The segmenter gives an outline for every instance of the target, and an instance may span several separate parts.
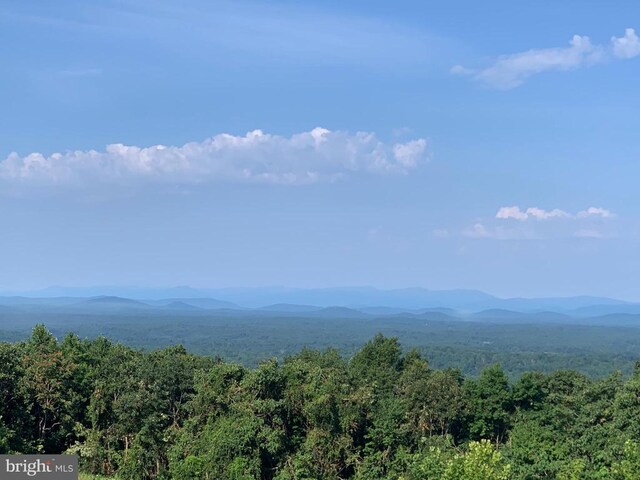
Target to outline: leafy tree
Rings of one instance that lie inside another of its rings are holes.
[[[20,361],[24,351],[20,346],[0,342],[0,454],[5,454],[13,452],[28,452],[32,450],[33,433],[30,426],[33,422],[26,393],[20,387],[24,373],[24,364]]]
[[[500,453],[493,448],[489,441],[483,440],[479,442],[471,442],[466,453],[455,455],[452,461],[449,462],[443,476],[443,480],[456,480],[460,479],[469,480],[509,480],[510,476],[510,465],[504,462]]]
[[[25,351],[22,357],[22,367],[23,374],[20,379],[20,386],[30,402],[30,413],[34,419],[35,449],[48,451],[62,450],[68,446],[74,430],[74,419],[73,415],[75,394],[79,389],[74,380],[74,371],[77,366],[61,350],[55,337],[42,325],[37,325],[34,329],[31,337],[25,346]]]
[[[349,364],[349,368],[356,384],[371,386],[376,392],[386,393],[390,391],[397,380],[403,365],[401,346],[396,338],[386,338],[382,334],[378,334],[372,340],[368,342],[354,355]]]
[[[632,440],[627,440],[624,447],[624,453],[623,458],[617,461],[612,465],[611,472],[611,478],[615,480],[634,480],[640,478],[640,445]]]
[[[446,370],[438,371],[429,369],[425,361],[419,360],[411,363],[404,370],[399,380],[398,391],[406,411],[405,422],[405,427],[414,442],[420,441],[422,437],[427,436],[452,434],[456,437],[460,436],[462,422],[465,410],[465,394],[462,387],[463,379],[460,373],[455,370]]]
[[[497,444],[504,440],[510,424],[510,418],[514,408],[511,389],[506,374],[499,365],[494,365],[483,370],[478,380],[468,380],[465,385],[465,389],[468,400],[468,430],[472,439],[490,439]]]
[[[436,447],[432,447],[425,452],[413,455],[405,472],[399,479],[404,480],[420,480],[424,479],[435,480],[507,480],[511,478],[510,474],[511,468],[509,464],[505,462],[500,452],[495,449],[487,439],[479,442],[470,442],[466,451],[456,453]]]

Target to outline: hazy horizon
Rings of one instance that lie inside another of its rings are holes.
[[[369,285],[345,285],[305,287],[281,285],[243,286],[234,285],[213,287],[184,285],[164,286],[134,285],[113,285],[99,285],[77,286],[52,285],[42,288],[19,290],[0,290],[0,296],[23,296],[36,297],[40,294],[44,297],[71,296],[85,297],[108,296],[118,296],[144,299],[144,292],[153,293],[155,297],[162,298],[162,293],[166,291],[168,299],[171,293],[177,294],[177,298],[186,298],[185,295],[196,294],[204,297],[213,295],[217,293],[245,291],[249,293],[253,291],[258,292],[314,292],[337,291],[345,292],[354,291],[372,291],[382,293],[420,291],[431,293],[467,293],[475,292],[502,300],[525,299],[534,299],[599,298],[639,304],[640,300],[631,299],[614,296],[591,294],[537,296],[533,295],[524,295],[504,296],[481,289],[473,288],[432,289],[419,286],[394,287],[386,288]]]

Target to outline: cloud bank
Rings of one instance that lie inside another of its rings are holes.
[[[298,185],[335,181],[357,174],[385,175],[390,174],[406,174],[427,159],[427,142],[424,138],[388,145],[378,139],[374,133],[360,132],[353,134],[319,128],[295,134],[288,137],[268,134],[257,129],[242,136],[219,134],[200,142],[188,143],[180,147],[160,145],[148,147],[128,146],[121,144],[109,144],[104,151],[70,151],[47,156],[36,152],[22,157],[15,152],[0,162],[0,185],[7,182],[12,185],[77,186],[89,186],[103,184],[129,185],[148,184],[200,184],[228,182]]]
[[[508,89],[516,87],[525,82],[531,76],[548,71],[566,71],[597,64],[616,59],[630,59],[640,55],[640,39],[633,28],[627,28],[622,37],[612,37],[608,45],[594,45],[587,36],[574,35],[567,47],[561,47],[541,49],[533,49],[523,52],[498,57],[491,65],[483,69],[471,69],[457,64],[451,70],[451,74],[466,75],[491,87],[502,89]]]

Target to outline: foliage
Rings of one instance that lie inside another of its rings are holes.
[[[569,369],[551,373],[527,372],[513,382],[498,364],[486,368],[476,377],[465,377],[459,370],[435,370],[417,349],[404,353],[397,339],[377,335],[349,359],[332,349],[322,351],[306,349],[281,361],[269,360],[252,369],[189,353],[180,345],[146,353],[100,338],[89,340],[68,334],[61,342],[39,324],[27,341],[0,345],[0,453],[78,453],[85,478],[155,479],[312,480],[348,479],[361,480],[435,480],[640,479],[640,364],[628,380],[617,373],[596,380]]]
[[[525,321],[519,317],[499,320],[479,319],[468,321],[430,311],[422,315],[406,314],[365,318],[350,318],[339,313],[315,318],[306,314],[287,314],[247,311],[228,312],[211,310],[151,312],[133,310],[86,313],[43,310],[32,311],[25,308],[0,312],[0,341],[15,342],[29,337],[35,318],[45,323],[51,332],[60,339],[71,331],[83,338],[97,338],[104,335],[115,342],[149,351],[180,343],[192,353],[221,358],[253,368],[269,358],[277,358],[281,361],[305,347],[321,350],[334,348],[347,358],[354,356],[363,345],[379,333],[397,339],[405,349],[417,348],[434,369],[457,369],[467,376],[478,376],[485,367],[499,363],[512,380],[529,371],[552,372],[563,369],[575,370],[593,377],[603,377],[615,370],[621,370],[626,376],[632,373],[640,346],[639,324],[634,316],[606,317],[593,324],[591,319],[565,318],[550,322],[543,314]]]

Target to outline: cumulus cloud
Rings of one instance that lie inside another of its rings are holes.
[[[416,167],[422,158],[426,148],[426,139],[416,139],[418,140],[413,140],[406,143],[400,143],[393,146],[393,155],[396,162],[401,166],[408,169]]]
[[[507,89],[519,86],[532,76],[547,71],[566,71],[600,63],[613,59],[629,59],[640,55],[640,41],[633,28],[627,28],[623,37],[612,37],[609,45],[594,45],[588,36],[574,35],[568,46],[542,49],[534,49],[513,54],[499,56],[490,66],[480,69],[473,69],[458,65],[454,66],[451,70],[451,74],[465,75],[494,88]]]
[[[530,217],[535,218],[539,220],[545,220],[555,218],[567,218],[571,215],[564,211],[557,208],[549,211],[535,207],[531,207],[526,210],[526,214]]]
[[[501,207],[497,212],[494,218],[501,219],[513,219],[521,221],[525,221],[530,219],[543,220],[566,218],[586,218],[591,217],[610,218],[614,216],[609,210],[598,207],[590,207],[581,211],[574,215],[560,209],[545,210],[537,207],[530,207],[524,210],[517,206],[510,206],[506,207]]]
[[[619,58],[626,59],[635,57],[640,55],[640,39],[632,28],[626,28],[624,36],[620,38],[612,37],[611,41],[614,55]]]
[[[104,151],[71,151],[49,155],[34,153],[24,156],[13,153],[0,163],[0,182],[9,182],[13,185],[79,185],[112,184],[133,185],[149,183],[184,184],[202,184],[220,182],[235,182],[297,185],[339,180],[357,174],[406,174],[427,159],[427,143],[424,138],[388,146],[372,133],[360,132],[353,134],[319,128],[296,134],[289,137],[267,134],[257,129],[242,136],[220,134],[200,142],[194,142],[179,146],[156,145],[148,147],[128,146],[121,144],[109,144]]]
[[[597,207],[589,207],[588,209],[578,212],[577,217],[582,218],[593,217],[610,218],[614,216],[611,211],[603,208]]]
[[[496,218],[501,219],[508,219],[512,218],[518,220],[526,220],[528,217],[527,213],[520,210],[520,208],[516,206],[512,206],[510,207],[504,207],[500,208],[496,214]]]

